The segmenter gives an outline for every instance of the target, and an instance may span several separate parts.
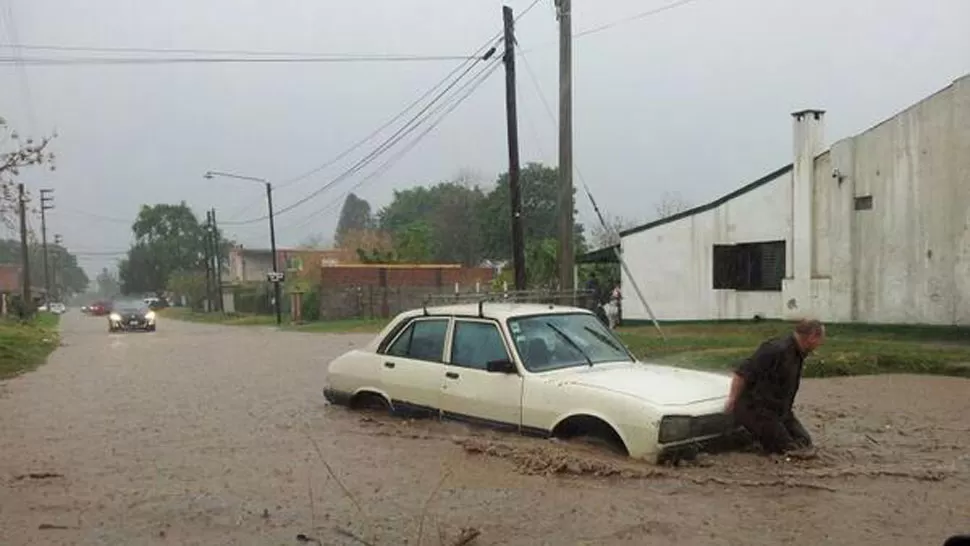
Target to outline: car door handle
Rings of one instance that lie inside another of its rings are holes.
[[[395,363],[387,361],[383,365],[387,368],[393,368],[395,367]]]
[[[451,379],[455,379],[459,378],[459,374],[455,372],[446,372],[446,377]]]

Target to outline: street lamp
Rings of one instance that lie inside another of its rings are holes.
[[[275,308],[277,325],[280,326],[282,322],[281,311],[281,290],[277,259],[274,218],[272,199],[272,184],[267,180],[260,178],[238,175],[230,173],[210,170],[204,174],[204,178],[209,179],[216,177],[223,177],[257,182],[265,185],[268,207],[268,214],[271,244],[272,262],[273,271],[271,277],[274,286]]]

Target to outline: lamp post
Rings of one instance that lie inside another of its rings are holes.
[[[276,320],[277,325],[280,326],[282,322],[281,307],[281,290],[277,259],[274,217],[272,199],[272,186],[269,181],[261,178],[244,176],[230,173],[210,170],[205,173],[204,178],[209,179],[216,177],[223,177],[256,182],[264,184],[267,198],[271,248],[273,270],[271,274],[271,281],[274,285],[274,289]]]

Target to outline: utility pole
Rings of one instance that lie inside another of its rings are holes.
[[[282,322],[281,307],[282,303],[281,288],[281,283],[283,280],[283,274],[279,272],[275,233],[274,216],[272,197],[272,185],[268,180],[261,178],[239,175],[231,173],[209,170],[202,176],[207,179],[211,179],[217,176],[232,178],[257,182],[264,185],[267,198],[269,226],[270,230],[272,261],[272,266],[273,270],[268,276],[268,281],[274,284],[274,289],[276,320],[278,327]]]
[[[277,254],[275,233],[274,216],[272,200],[272,187],[269,181],[265,183],[267,198],[269,222],[271,242],[272,262],[274,277],[273,282],[274,286],[275,308],[277,326],[281,326],[282,321],[281,308],[282,303],[281,296],[281,285],[279,277],[278,259]]]
[[[569,291],[574,289],[574,274],[573,193],[572,94],[571,0],[555,0],[558,14],[560,35],[559,40],[560,49],[559,142],[559,197],[558,201],[559,215],[559,276],[560,290]]]
[[[512,7],[503,6],[505,54],[503,59],[506,73],[506,102],[509,168],[508,174],[511,205],[512,252],[514,272],[515,289],[521,291],[526,289],[526,277],[520,191],[520,166],[518,138],[516,92],[514,20]]]
[[[220,312],[224,312],[222,288],[221,243],[221,239],[217,225],[216,216],[216,208],[211,208],[211,235],[213,254],[215,260],[214,269],[216,297],[216,302],[217,308]]]
[[[212,311],[212,293],[211,270],[211,247],[209,237],[211,225],[211,211],[206,211],[206,220],[204,228],[205,233],[204,242],[205,266],[205,282],[206,286],[205,311]]]
[[[60,260],[61,253],[60,251],[62,243],[62,236],[59,234],[55,234],[54,241],[56,247],[56,251],[54,254],[52,272],[54,292],[57,299],[56,301],[60,301],[60,289],[58,273],[59,269],[62,264]]]
[[[22,261],[22,293],[24,314],[24,318],[32,314],[33,308],[30,290],[29,250],[27,239],[26,208],[26,203],[25,188],[23,183],[18,183],[18,201],[21,245]]]
[[[43,262],[44,268],[45,290],[45,302],[49,304],[51,301],[51,289],[50,274],[46,232],[46,211],[54,208],[52,195],[53,189],[40,189],[40,195],[41,205],[40,209],[41,215],[42,239]]]

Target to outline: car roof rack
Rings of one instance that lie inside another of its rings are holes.
[[[576,305],[583,306],[585,297],[593,293],[588,290],[560,291],[550,290],[524,290],[520,291],[463,292],[443,293],[431,293],[426,295],[423,301],[422,307],[426,315],[428,305],[456,305],[472,303],[478,304],[478,310],[479,316],[483,316],[485,302],[498,303],[525,303],[572,306]]]

